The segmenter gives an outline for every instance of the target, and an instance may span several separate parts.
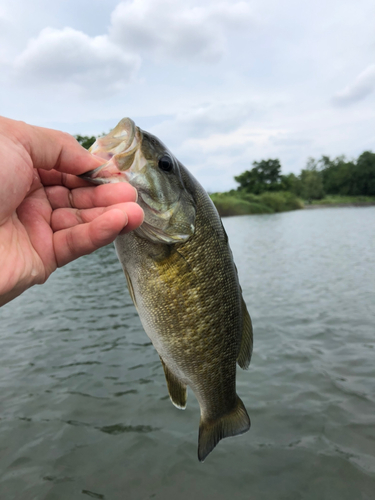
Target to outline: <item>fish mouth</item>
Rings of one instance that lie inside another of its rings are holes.
[[[88,181],[94,184],[101,184],[121,182],[130,182],[125,172],[121,172],[116,165],[111,165],[109,169],[108,162],[94,169],[86,172],[78,176],[80,178]]]
[[[139,154],[142,138],[142,134],[140,130],[130,118],[124,118],[118,124],[109,134],[98,138],[88,151],[93,155],[105,160],[105,163],[94,169],[79,175],[79,177],[92,183],[97,184],[101,184],[123,182],[130,182],[136,173],[130,170]]]

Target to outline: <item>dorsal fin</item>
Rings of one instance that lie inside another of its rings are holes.
[[[249,366],[251,358],[253,347],[253,332],[251,319],[244,301],[241,297],[241,304],[243,323],[243,327],[242,334],[241,343],[237,360],[238,365],[243,369],[247,369]]]
[[[162,358],[160,357],[166,378],[169,395],[172,402],[177,408],[182,409],[186,409],[187,395],[187,386],[180,381],[168,368]]]

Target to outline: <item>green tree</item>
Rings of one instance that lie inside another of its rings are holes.
[[[366,150],[355,160],[347,160],[343,155],[332,159],[326,155],[317,160],[309,158],[306,166],[297,177],[295,174],[281,175],[281,166],[278,159],[261,160],[260,162],[253,162],[253,168],[234,178],[239,184],[237,191],[243,198],[264,193],[281,191],[290,193],[308,200],[314,200],[323,198],[325,194],[349,196],[375,196],[375,153]]]
[[[287,175],[281,175],[281,185],[280,189],[283,191],[287,191],[292,193],[296,195],[297,196],[301,196],[302,187],[300,178],[295,175],[294,173],[291,173]]]
[[[74,135],[75,138],[85,149],[89,149],[94,142],[96,141],[96,137],[94,136],[88,136]]]
[[[253,164],[254,167],[249,171],[244,172],[238,176],[235,176],[235,180],[241,185],[237,189],[256,194],[259,194],[265,191],[278,191],[281,187],[281,165],[279,159],[271,159],[267,160],[262,160],[259,162],[254,161]]]
[[[325,191],[329,194],[346,195],[350,195],[353,189],[353,173],[354,163],[346,161],[344,156],[336,157],[338,158],[332,160],[327,156],[322,156],[320,160],[317,163],[320,169],[321,174]]]
[[[313,158],[309,158],[307,162],[306,168],[302,170],[299,177],[300,183],[300,193],[303,198],[308,201],[322,199],[324,196],[324,188],[322,176],[321,172],[318,171],[318,164]]]
[[[375,196],[375,153],[368,151],[364,151],[358,158],[356,163],[354,176],[355,186],[356,191],[357,189],[357,194],[368,196]]]
[[[302,198],[309,201],[314,200],[322,199],[324,196],[324,189],[322,179],[317,171],[307,169],[303,169],[300,174],[301,188],[301,194]]]

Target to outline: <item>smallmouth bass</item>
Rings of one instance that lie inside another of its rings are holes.
[[[145,212],[144,223],[133,232],[116,237],[115,246],[126,277],[130,294],[139,314],[143,327],[160,356],[171,401],[178,408],[186,408],[188,385],[197,397],[201,411],[198,448],[198,458],[202,462],[221,439],[246,432],[250,427],[250,419],[242,402],[236,393],[236,362],[243,370],[249,367],[253,343],[252,324],[242,294],[227,237],[220,218],[209,196],[192,175],[157,138],[137,127],[131,119],[125,118],[106,136],[98,138],[90,149],[91,153],[107,160],[105,164],[81,176],[95,183],[129,182],[138,190],[138,202]]]

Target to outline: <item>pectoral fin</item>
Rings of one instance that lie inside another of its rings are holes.
[[[137,305],[135,297],[134,291],[130,277],[126,270],[124,270],[124,272],[126,279],[128,287],[129,293],[136,308],[137,308]]]
[[[243,326],[242,336],[240,348],[237,360],[238,365],[243,369],[247,369],[249,366],[251,358],[253,347],[253,332],[251,320],[250,316],[247,310],[246,305],[242,297],[241,308],[242,308]]]
[[[182,383],[168,368],[164,362],[162,358],[160,358],[161,360],[165,375],[166,378],[169,395],[173,405],[180,409],[185,409],[187,400],[187,386]]]

